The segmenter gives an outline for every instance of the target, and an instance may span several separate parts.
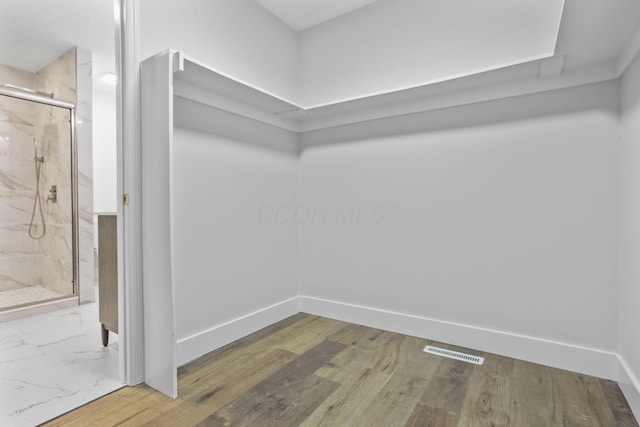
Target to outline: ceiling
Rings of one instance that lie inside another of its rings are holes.
[[[577,68],[615,60],[636,31],[640,30],[640,0],[565,0],[563,15],[555,53],[566,56],[565,68]]]
[[[300,31],[310,27],[332,19],[372,3],[377,0],[255,0],[260,4],[295,30]]]
[[[115,71],[115,36],[113,0],[0,0],[0,63],[30,71],[36,71],[53,61],[73,46],[79,46],[93,52],[94,85],[107,88],[99,79],[102,75]],[[585,67],[614,60],[640,26],[640,0],[565,0],[561,26],[556,46],[556,54],[566,55],[565,69]],[[373,4],[376,0],[255,0],[293,28],[299,30],[321,24],[358,9]],[[378,0],[377,4],[397,0]]]
[[[0,63],[31,72],[35,72],[53,61],[74,46],[78,46],[93,52],[94,85],[105,85],[98,80],[102,75],[115,71],[115,41],[114,4],[113,0],[0,0]]]

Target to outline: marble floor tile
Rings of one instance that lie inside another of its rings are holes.
[[[122,387],[118,377],[118,335],[111,335],[109,347],[102,347],[98,319],[98,307],[96,303],[92,303],[14,321],[0,323],[0,425],[13,427],[32,426],[41,423]]]

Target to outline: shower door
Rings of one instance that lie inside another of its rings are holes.
[[[12,309],[76,295],[75,279],[75,201],[74,147],[73,104],[58,101],[34,94],[30,95],[15,91],[15,96],[7,96],[5,89],[0,94],[0,311]]]

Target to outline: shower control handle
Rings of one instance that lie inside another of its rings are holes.
[[[57,185],[52,185],[49,191],[50,195],[47,197],[47,201],[51,201],[53,203],[57,203]]]

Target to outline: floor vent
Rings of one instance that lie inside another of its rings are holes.
[[[458,352],[440,348],[431,346],[426,346],[423,352],[434,354],[445,357],[453,359],[471,363],[479,365],[483,365],[485,358],[476,356]]]

